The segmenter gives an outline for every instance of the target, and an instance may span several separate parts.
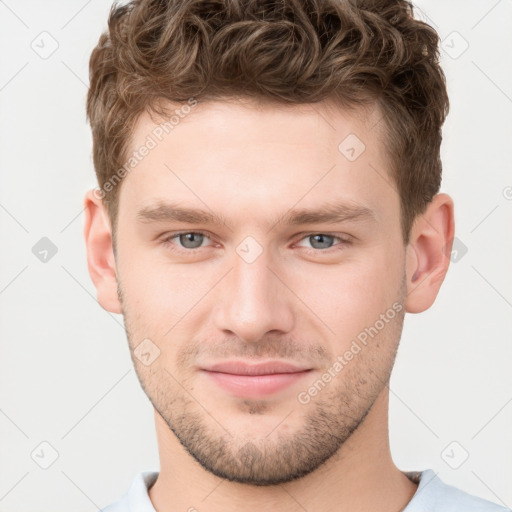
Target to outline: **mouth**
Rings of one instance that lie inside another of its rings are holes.
[[[280,392],[301,380],[311,372],[312,368],[292,364],[280,361],[269,361],[256,364],[251,364],[241,361],[228,361],[200,369],[212,382],[232,395],[241,398],[262,398]]]

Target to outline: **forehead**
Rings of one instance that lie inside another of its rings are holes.
[[[383,117],[377,104],[368,104],[346,110],[331,100],[316,103],[296,104],[286,104],[268,100],[260,100],[244,98],[232,98],[221,101],[188,102],[171,104],[163,104],[167,114],[157,114],[153,112],[143,112],[135,124],[129,145],[133,151],[150,133],[159,142],[172,142],[172,138],[185,137],[193,135],[201,138],[204,143],[207,139],[214,141],[216,135],[228,134],[229,138],[223,146],[227,146],[230,141],[238,140],[248,142],[302,143],[309,148],[336,150],[341,137],[353,129],[363,141],[372,144],[378,139],[383,141],[385,132]]]
[[[182,108],[186,104],[168,106],[169,116],[142,115],[134,128],[127,157],[148,147],[143,158],[139,158],[126,177],[121,196],[134,207],[149,207],[152,200],[176,200],[204,207],[206,199],[220,207],[232,206],[232,213],[265,213],[262,207],[287,209],[300,202],[300,206],[305,207],[338,200],[363,206],[374,203],[384,203],[387,196],[396,196],[389,177],[389,165],[382,140],[383,128],[377,107],[363,108],[348,112],[326,102],[298,105],[285,105],[244,100],[200,103],[193,107]],[[396,203],[397,197],[387,197]]]

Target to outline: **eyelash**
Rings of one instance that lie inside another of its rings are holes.
[[[315,232],[311,233],[307,233],[299,239],[299,242],[312,236],[319,235],[325,235],[337,239],[340,243],[336,246],[325,249],[318,249],[305,247],[301,247],[309,253],[319,254],[322,253],[330,254],[336,250],[342,250],[348,245],[352,245],[352,240],[327,233],[321,232]],[[199,230],[195,231],[184,231],[174,232],[165,237],[162,241],[163,247],[172,247],[172,250],[188,254],[193,254],[197,251],[205,247],[199,247],[191,249],[176,247],[172,242],[172,240],[184,234],[200,234],[210,239],[209,233]]]

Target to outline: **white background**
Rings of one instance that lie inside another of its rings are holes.
[[[85,117],[89,55],[106,23],[110,2],[102,0],[32,1],[1,0],[0,9],[1,66],[0,71],[0,227],[1,231],[0,272],[0,510],[13,512],[66,511],[94,511],[124,495],[137,471],[159,468],[152,410],[138,383],[129,356],[121,315],[110,315],[99,306],[87,271],[83,235],[83,195],[95,182],[91,156],[91,138]],[[390,422],[391,447],[395,463],[403,470],[433,469],[444,481],[495,502],[512,506],[512,300],[511,163],[512,123],[511,0],[423,1],[418,16],[429,21],[444,39],[442,61],[447,77],[452,110],[445,125],[443,148],[444,178],[442,189],[455,199],[459,252],[434,307],[420,315],[408,315],[391,387]],[[48,237],[58,248],[56,255],[43,264],[31,251],[41,237]],[[48,462],[52,449],[38,446],[45,440],[58,452],[58,459],[45,471],[30,457],[34,449]],[[32,49],[44,36],[46,52],[56,40],[58,49],[45,60]],[[455,470],[440,456],[446,447],[451,465],[458,464],[467,450],[469,458]]]

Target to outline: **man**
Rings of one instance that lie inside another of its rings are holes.
[[[419,313],[431,307],[447,272],[454,233],[453,204],[449,196],[439,193],[441,128],[449,107],[444,78],[439,65],[436,31],[412,17],[412,7],[405,1],[308,0],[264,1],[137,0],[112,9],[108,29],[91,55],[87,110],[93,133],[93,155],[100,188],[87,192],[85,233],[89,268],[102,308],[123,315],[132,357],[141,385],[154,406],[161,471],[139,473],[127,495],[107,511],[352,511],[499,511],[503,508],[444,484],[431,470],[406,474],[392,462],[388,436],[388,385],[406,313]]]

